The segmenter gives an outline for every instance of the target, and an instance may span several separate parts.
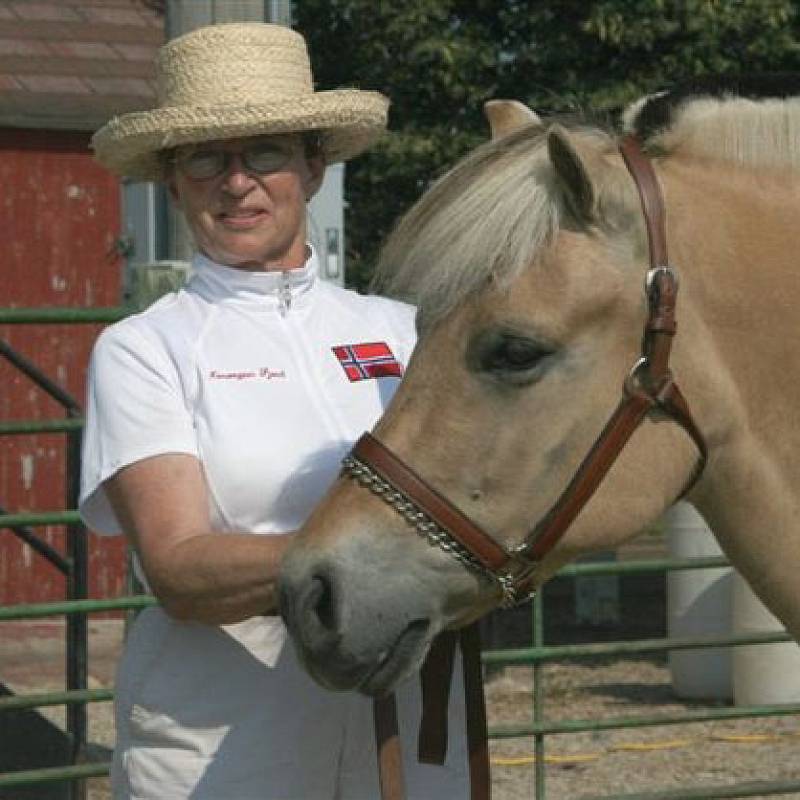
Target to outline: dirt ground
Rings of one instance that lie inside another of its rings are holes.
[[[644,793],[653,798],[668,798],[678,788],[800,780],[800,717],[782,717],[688,724],[547,736],[545,742],[545,796],[534,794],[533,740],[525,738],[494,739],[491,744],[494,800],[577,800],[606,797],[614,793]],[[651,657],[612,658],[548,665],[542,672],[545,717],[549,720],[584,719],[667,714],[709,706],[676,699],[666,658],[661,654]],[[24,694],[62,688],[64,658],[61,626],[54,622],[4,623],[0,631],[0,692]],[[576,625],[570,586],[555,591],[547,609],[546,641],[555,643],[663,636],[663,588],[649,579],[636,586],[621,587],[621,625],[590,629]],[[0,772],[52,764],[64,750],[64,711],[57,707],[0,714]],[[526,666],[491,670],[486,685],[490,727],[529,722],[532,714],[532,670]],[[111,685],[123,627],[111,620],[91,623],[90,689]],[[89,705],[91,760],[108,760],[114,736],[109,703]],[[527,644],[530,620],[523,614],[500,625],[496,621],[485,628],[485,646],[491,647],[498,635],[514,647]],[[68,796],[62,786],[38,787],[27,789],[0,789],[0,800],[65,800]],[[89,780],[89,800],[111,800],[106,779]],[[746,796],[765,797],[752,788]],[[800,798],[800,791],[782,795]]]
[[[800,781],[800,720],[793,716],[583,733],[546,737],[545,764],[545,796],[553,800],[574,800],[638,792],[662,798],[668,790],[725,786],[763,781]],[[642,659],[606,660],[590,665],[555,665],[545,668],[545,707],[548,720],[576,719],[667,714],[704,708],[702,704],[677,701],[672,691],[669,669],[662,660]],[[517,800],[534,797],[533,741],[529,739],[492,740],[493,800]],[[487,691],[490,725],[530,720],[531,670],[512,667],[488,682]],[[783,796],[800,797],[800,791]]]

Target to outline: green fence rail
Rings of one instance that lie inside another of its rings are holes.
[[[63,308],[59,307],[45,308],[0,308],[0,324],[77,324],[110,323],[118,321],[131,314],[134,309],[119,306],[117,307],[78,308]]]
[[[10,421],[0,422],[0,435],[30,434],[51,433],[62,433],[82,430],[84,423],[83,418],[69,418],[67,419],[43,420],[34,422],[24,421]]]

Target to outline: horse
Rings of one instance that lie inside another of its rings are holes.
[[[654,265],[643,201],[619,151],[620,136],[591,122],[549,120],[508,112],[493,137],[438,179],[397,225],[384,248],[376,271],[382,291],[416,302],[419,340],[400,387],[370,437],[452,510],[507,553],[514,553],[553,509],[642,365],[642,332],[652,314],[644,279],[664,275],[681,287],[669,367],[700,438],[657,403],[651,404],[597,488],[559,536],[525,567],[523,599],[566,563],[589,551],[615,548],[655,522],[681,496],[700,510],[730,560],[795,639],[800,637],[800,412],[797,401],[800,388],[800,267],[800,100],[788,96],[676,92],[645,97],[625,112],[625,131],[641,140],[663,194],[669,264]],[[429,519],[389,485],[367,469],[357,481],[346,468],[295,538],[282,564],[280,608],[299,654],[310,675],[327,688],[382,695],[419,668],[435,636],[469,624],[510,598],[502,585],[451,540],[414,521]]]

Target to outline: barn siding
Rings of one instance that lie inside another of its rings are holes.
[[[118,180],[94,162],[88,148],[89,134],[40,130],[2,129],[0,133],[0,184],[3,188],[0,204],[0,307],[86,307],[119,305],[122,264],[114,245],[120,230],[120,192]],[[11,512],[59,510],[65,508],[65,435],[0,436],[0,505]],[[88,356],[100,325],[0,325],[0,337],[31,361],[83,405]],[[7,530],[0,531],[0,604],[62,599],[65,588],[62,576]],[[47,419],[64,416],[60,407],[0,358],[0,420]],[[90,542],[90,595],[109,596],[122,592],[124,573],[124,549],[121,542],[92,536]],[[39,534],[63,551],[64,532],[60,525],[37,529]]]

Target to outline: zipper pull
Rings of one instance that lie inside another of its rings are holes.
[[[291,308],[292,302],[292,295],[289,277],[287,272],[281,272],[281,281],[278,294],[280,316],[285,317]]]

